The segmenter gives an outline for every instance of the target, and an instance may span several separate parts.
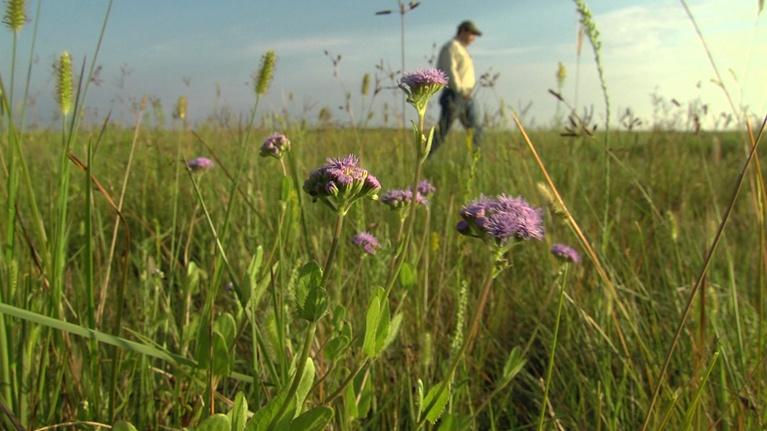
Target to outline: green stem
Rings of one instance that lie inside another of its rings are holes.
[[[495,266],[498,262],[497,258],[492,269],[488,274],[485,280],[477,307],[472,318],[469,331],[460,348],[454,357],[450,365],[446,378],[433,398],[431,403],[424,408],[422,412],[428,412],[439,399],[444,391],[449,386],[448,382],[452,380],[455,372],[461,360],[466,353],[470,351],[471,345],[479,330],[481,318],[489,296],[493,281],[502,271],[502,269],[496,269]],[[418,428],[422,424],[427,415],[424,414],[418,421]]]
[[[425,112],[419,112],[418,117],[418,126],[416,140],[416,163],[412,187],[413,197],[409,205],[407,217],[405,221],[407,225],[404,238],[398,242],[397,250],[393,258],[393,262],[386,285],[385,296],[387,299],[391,292],[405,258],[408,245],[414,229],[417,205],[415,197],[416,190],[421,177],[422,166],[425,161],[424,149],[427,138],[424,135]]]
[[[330,250],[325,262],[323,270],[323,275],[321,283],[322,288],[326,286],[332,264],[335,258],[337,251],[339,239],[340,238],[344,220],[345,218],[345,209],[342,209],[338,214],[337,218],[332,242]]]
[[[544,393],[540,411],[537,430],[542,431],[544,424],[544,416],[548,400],[548,396],[553,368],[558,339],[558,335],[560,323],[561,313],[563,306],[564,294],[567,283],[569,264],[565,265],[563,279],[560,289],[559,299],[554,330],[552,342],[544,387]]]

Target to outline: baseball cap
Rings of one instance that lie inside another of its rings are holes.
[[[463,30],[468,31],[478,36],[482,36],[482,33],[474,23],[470,20],[465,20],[459,24],[458,29],[459,32]]]

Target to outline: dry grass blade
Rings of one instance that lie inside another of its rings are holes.
[[[735,187],[726,210],[720,223],[713,241],[706,254],[703,266],[692,289],[665,358],[660,374],[657,380],[656,386],[641,429],[643,431],[647,430],[654,407],[656,403],[677,344],[692,307],[694,299],[697,293],[704,281],[714,254],[721,239],[725,226],[731,215],[741,188],[750,165],[755,154],[767,123],[767,116],[765,116],[758,135],[755,139],[750,133],[752,142],[751,149],[738,177]]]
[[[577,237],[593,264],[599,276],[607,287],[609,293],[608,298],[609,304],[615,299],[625,316],[627,314],[620,301],[617,296],[617,291],[604,268],[599,257],[594,250],[589,241],[581,229],[562,198],[537,151],[535,146],[530,139],[516,114],[512,112],[512,117],[523,137],[557,202],[562,209],[567,219],[569,225]],[[624,354],[628,357],[629,353],[628,347],[616,316],[611,312],[616,324],[616,330],[620,339]]]

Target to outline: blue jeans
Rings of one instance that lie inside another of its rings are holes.
[[[478,149],[482,133],[482,128],[480,124],[478,108],[472,98],[465,98],[449,88],[445,88],[440,95],[439,101],[441,108],[441,113],[438,126],[434,136],[430,153],[431,156],[445,140],[449,130],[455,120],[458,118],[465,129],[473,128],[473,144],[475,149]]]

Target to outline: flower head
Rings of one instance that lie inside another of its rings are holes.
[[[574,263],[580,263],[581,257],[579,253],[573,248],[569,246],[562,244],[554,244],[551,249],[551,253],[562,261]]]
[[[533,207],[521,197],[516,198],[505,195],[500,195],[495,198],[481,197],[467,205],[462,209],[460,214],[462,219],[456,227],[460,234],[494,240],[496,244],[501,245],[505,244],[512,240],[543,239],[544,231],[541,210]]]
[[[429,68],[427,69],[420,69],[412,73],[404,74],[400,81],[400,86],[407,95],[407,101],[418,111],[419,115],[425,114],[426,107],[431,97],[448,84],[447,73],[435,68]]]
[[[270,156],[279,159],[290,149],[290,141],[283,133],[274,133],[266,138],[263,143],[260,150],[260,154],[262,157],[266,157]]]
[[[197,157],[197,158],[187,161],[186,165],[188,169],[195,172],[209,170],[214,166],[214,162],[212,160],[205,157]]]
[[[421,180],[418,184],[416,188],[417,192],[425,196],[427,196],[436,192],[436,188],[432,185],[430,181],[426,180]]]
[[[399,209],[408,206],[413,199],[413,193],[411,190],[403,189],[394,189],[388,191],[381,196],[381,202],[387,205],[393,209]],[[415,192],[415,204],[428,205],[428,200],[419,192]]]
[[[372,234],[363,231],[355,235],[352,239],[352,243],[362,248],[364,252],[371,255],[376,255],[377,250],[380,246],[379,242]]]
[[[304,183],[303,189],[316,200],[320,199],[336,211],[347,211],[350,205],[356,200],[366,196],[375,200],[381,187],[380,182],[365,169],[359,166],[359,159],[352,154],[345,157],[337,159],[329,158],[324,165],[310,173],[309,177]]]

